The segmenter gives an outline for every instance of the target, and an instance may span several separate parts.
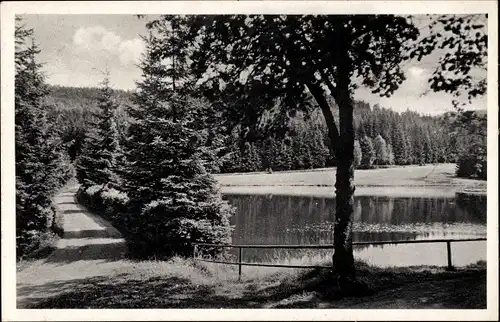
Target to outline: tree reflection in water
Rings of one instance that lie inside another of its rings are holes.
[[[457,198],[441,198],[361,196],[355,198],[353,237],[354,241],[365,242],[375,241],[450,238],[473,238],[486,236],[486,196],[469,196],[457,194]],[[235,230],[233,234],[233,244],[331,244],[333,240],[333,223],[335,212],[335,202],[334,198],[264,195],[225,195],[226,199],[238,209],[232,220]],[[407,258],[417,256],[419,261],[426,262],[432,258],[441,256],[441,249],[447,245],[419,244],[415,245],[355,246],[355,253],[362,258],[380,265],[388,264],[413,265],[415,261]],[[306,258],[327,259],[331,257],[331,250],[244,249],[244,259],[250,261],[284,261],[291,258]],[[454,244],[453,256],[460,259],[461,248],[473,252],[485,253],[485,243],[479,242],[472,247],[466,243]],[[384,260],[379,257],[393,257]],[[438,265],[443,260],[439,258]]]

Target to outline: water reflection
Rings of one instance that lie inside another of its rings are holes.
[[[429,239],[444,238],[474,238],[486,236],[486,198],[482,196],[471,196],[457,195],[457,198],[411,198],[364,196],[355,197],[353,240],[366,242],[373,241]],[[238,209],[232,220],[235,230],[233,236],[233,244],[331,244],[333,240],[333,223],[335,211],[335,200],[330,198],[260,195],[225,195],[226,199]],[[360,246],[355,247],[356,257],[380,266],[405,265],[442,265],[446,263],[446,244],[431,244]],[[332,251],[302,251],[266,249],[246,249],[244,259],[254,261],[264,261],[303,256],[329,258]],[[486,247],[484,242],[453,244],[453,260],[455,265],[465,265],[486,257]]]

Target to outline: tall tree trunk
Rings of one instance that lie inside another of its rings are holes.
[[[349,90],[349,77],[345,77],[345,83],[339,83],[334,96],[339,108],[340,135],[337,129],[333,115],[321,89],[317,84],[311,83],[307,85],[311,93],[320,107],[328,128],[328,133],[331,146],[337,160],[336,183],[336,217],[334,227],[334,244],[333,269],[335,274],[342,280],[353,280],[355,276],[354,261],[352,245],[353,198],[355,188],[353,183],[354,175],[354,141],[353,102]]]
[[[334,226],[334,242],[333,269],[335,274],[342,280],[355,278],[354,259],[352,245],[352,234],[354,195],[354,139],[353,102],[348,90],[344,90],[336,95],[339,108],[340,143],[337,147],[336,156],[338,163],[336,173],[336,216]]]

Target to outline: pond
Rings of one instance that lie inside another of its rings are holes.
[[[443,238],[461,239],[466,238],[486,238],[486,196],[475,196],[458,195],[454,198],[355,196],[353,242],[438,239]],[[288,244],[333,244],[333,224],[335,213],[335,198],[269,195],[233,195],[224,196],[237,210],[231,221],[235,227],[232,244]],[[354,246],[355,258],[382,267],[394,266],[435,265],[445,266],[447,262],[446,243],[421,243],[417,244],[362,245]],[[307,250],[245,249],[243,255],[244,261],[261,262],[276,262],[308,264],[331,259],[332,250]],[[486,241],[451,243],[453,266],[463,266],[481,260],[486,260]]]

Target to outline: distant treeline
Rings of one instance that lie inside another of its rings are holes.
[[[355,103],[355,125],[356,131],[355,154],[355,164],[357,168],[370,168],[379,166],[424,164],[431,163],[458,162],[458,157],[470,147],[470,141],[475,137],[464,133],[458,135],[456,127],[456,113],[449,113],[437,116],[425,116],[409,110],[402,113],[361,101]],[[300,113],[290,121],[286,133],[278,135],[260,132],[254,128],[252,132],[236,127],[226,133],[221,139],[223,143],[220,154],[220,166],[214,172],[230,173],[235,172],[300,170],[335,166],[335,160],[330,152],[326,126],[320,113],[313,112],[309,117],[303,117]],[[51,86],[50,93],[47,97],[47,103],[53,107],[51,117],[58,125],[64,141],[69,143],[71,159],[75,159],[79,153],[88,128],[94,122],[99,92],[97,88],[82,88]],[[127,125],[127,115],[124,107],[131,105],[132,92],[113,90],[119,105],[117,116],[118,129],[120,133],[125,133]],[[334,116],[339,112],[334,109]]]
[[[372,107],[367,103],[361,101],[355,103],[355,123],[356,131],[355,154],[355,165],[359,168],[370,168],[376,166],[455,162],[457,155],[457,142],[450,141],[444,116],[435,117],[423,116],[411,111],[399,113],[376,105]],[[284,137],[278,138],[270,137],[261,139],[257,139],[252,142],[247,141],[235,133],[230,138],[227,147],[230,152],[230,156],[220,171],[225,172],[240,172],[270,170],[291,170],[308,169],[335,166],[335,160],[330,153],[326,127],[321,119],[322,115],[313,113],[313,117],[306,119],[298,117],[293,120],[289,131]]]
[[[70,158],[74,161],[81,152],[83,142],[90,127],[96,122],[99,111],[98,106],[101,93],[98,87],[75,87],[53,86],[48,85],[49,93],[45,98],[46,105],[50,107],[49,112],[49,118],[58,130],[64,143],[68,144]],[[116,89],[112,91],[119,107],[116,114],[118,126],[118,130],[121,134],[125,133],[127,122],[125,108],[131,104],[131,92]]]

